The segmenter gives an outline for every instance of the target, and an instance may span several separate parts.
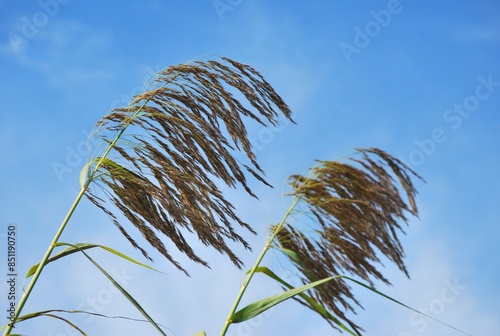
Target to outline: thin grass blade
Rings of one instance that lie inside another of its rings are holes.
[[[125,316],[111,316],[89,311],[79,310],[73,310],[53,309],[49,309],[51,310],[46,310],[32,313],[24,315],[18,318],[18,322],[25,320],[31,319],[42,315],[46,315],[50,313],[58,313],[79,314],[83,314],[110,319],[121,319],[138,322],[145,322],[149,323],[149,321],[142,319],[133,318]],[[1,326],[0,330],[5,328],[5,326]],[[165,328],[167,328],[161,324],[157,324]]]
[[[60,242],[54,245],[57,246],[69,246],[68,248],[60,252],[49,258],[46,264],[57,260],[61,258],[72,254],[80,251],[98,247],[103,249],[116,255],[126,260],[138,265],[160,273],[161,272],[150,266],[142,263],[122,253],[107,246],[97,244],[85,243],[67,244],[69,243]],[[26,278],[28,278],[34,274],[36,270],[39,266],[39,263],[31,267],[26,274]]]
[[[363,287],[368,289],[373,292],[381,296],[402,306],[410,310],[435,321],[441,324],[461,333],[465,335],[472,336],[472,335],[454,327],[433,317],[415,309],[389,296],[379,291],[374,288],[367,285],[350,277],[341,275],[340,278],[343,278],[353,282]]]
[[[320,314],[326,319],[330,320],[334,323],[341,329],[352,335],[357,336],[361,335],[351,330],[341,322],[338,318],[333,315],[326,309],[315,300],[309,296],[304,293],[300,293],[299,296],[304,300]],[[254,271],[257,272],[262,273],[268,276],[278,282],[284,286],[289,289],[293,289],[294,287],[278,276],[267,267],[259,267]]]
[[[63,321],[72,327],[79,332],[84,336],[87,336],[87,334],[73,323],[67,319],[64,318],[56,315],[50,314],[43,314],[46,316],[58,319]]]
[[[417,310],[371,287],[361,282],[347,276],[339,275],[320,280],[300,287],[289,290],[286,292],[263,299],[250,304],[233,314],[231,318],[231,323],[239,323],[245,321],[254,317],[280,303],[288,299],[301,294],[303,292],[316,287],[337,278],[342,278],[353,282],[372,291],[373,292],[402,306],[419,314],[433,320],[465,335],[472,336],[472,335],[465,332],[428,315]],[[273,275],[272,278],[282,283],[283,280],[279,281],[279,277],[270,271]],[[266,268],[260,267],[259,271],[264,273]]]
[[[108,273],[93,259],[83,250],[81,252],[105,275],[122,294],[128,299],[145,318],[161,333],[159,334],[166,336],[165,332],[158,325],[149,315],[142,307],[119,283],[115,281],[113,277]]]
[[[278,294],[255,302],[250,304],[233,314],[230,319],[231,323],[238,323],[243,322],[252,318],[256,316],[278,304],[317,286],[321,285],[327,282],[339,277],[340,276],[334,276],[328,278],[317,281],[300,287],[289,290],[283,293]]]
[[[295,263],[301,267],[301,268],[306,275],[307,276],[312,276],[311,272],[308,269],[305,265],[302,260],[297,253],[292,250],[286,248],[278,247],[276,248],[285,254]]]
[[[27,314],[22,316],[17,319],[17,322],[21,322],[21,321],[30,319],[42,316],[45,316],[55,318],[63,321],[79,332],[83,335],[86,336],[87,334],[81,329],[73,323],[67,319],[57,315],[51,313],[54,312],[66,312],[63,310],[43,310],[45,311],[40,311]],[[21,336],[21,334],[9,334],[9,336],[17,336],[15,335]],[[0,329],[0,330],[5,329],[7,325],[3,325]]]

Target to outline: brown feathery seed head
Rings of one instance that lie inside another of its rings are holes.
[[[406,211],[414,215],[418,214],[415,199],[416,191],[410,176],[420,177],[403,163],[380,149],[356,149],[361,158],[351,159],[359,166],[333,161],[320,161],[312,168],[309,176],[293,175],[289,180],[294,195],[306,203],[313,218],[317,221],[319,228],[313,231],[303,231],[291,224],[285,225],[277,235],[278,246],[294,251],[299,256],[300,263],[292,259],[304,284],[348,272],[372,284],[376,280],[389,284],[387,280],[375,266],[381,263],[378,256],[382,255],[396,264],[399,269],[408,275],[403,259],[404,252],[397,236],[398,231],[403,232],[399,222],[407,223]],[[354,305],[360,306],[345,281],[338,279],[313,290],[312,297],[347,322],[358,334],[362,329],[346,317],[345,311],[354,311]],[[406,193],[407,203],[400,194],[400,188]],[[333,322],[326,318],[333,327],[338,327]],[[310,308],[316,310],[305,302],[301,302]],[[399,187],[395,181],[393,175],[398,179]]]
[[[249,248],[248,244],[233,228],[234,222],[254,233],[250,226],[237,216],[231,203],[227,201],[213,180],[218,179],[231,188],[240,185],[251,195],[255,197],[247,183],[246,172],[268,185],[258,164],[243,121],[243,116],[266,126],[276,125],[280,114],[291,120],[291,111],[281,98],[254,68],[222,57],[221,61],[211,61],[173,66],[158,74],[154,88],[136,96],[130,106],[115,109],[97,123],[105,131],[117,132],[116,138],[124,137],[126,128],[135,128],[135,144],[124,145],[115,139],[104,139],[111,146],[110,157],[95,159],[97,169],[94,176],[100,180],[110,201],[139,231],[146,241],[181,270],[186,271],[171,255],[162,239],[166,236],[176,248],[193,260],[206,266],[207,262],[199,257],[186,240],[185,231],[194,233],[201,242],[228,256],[236,266],[241,267],[242,263],[227,245],[227,240],[236,241]],[[137,248],[149,259],[145,248],[140,247],[119,222],[117,216],[107,209],[104,199],[96,195],[96,190],[88,189],[87,197],[108,215],[133,246]],[[247,108],[229,92],[234,89],[241,93],[252,108]],[[234,156],[234,152],[243,152],[251,164],[240,163]]]

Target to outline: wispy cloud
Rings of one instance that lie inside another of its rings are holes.
[[[111,63],[106,54],[109,50],[112,34],[108,32],[90,28],[76,21],[56,21],[38,34],[37,38],[17,53],[13,52],[8,44],[1,47],[1,54],[10,60],[32,71],[37,72],[42,75],[50,86],[60,88],[70,87],[80,83],[93,83],[112,78],[112,74],[106,67]]]

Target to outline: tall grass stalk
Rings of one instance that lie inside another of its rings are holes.
[[[253,266],[248,273],[244,282],[243,283],[229,312],[224,325],[221,331],[220,336],[225,336],[229,327],[232,322],[231,318],[236,311],[251,281],[262,261],[265,256],[270,248],[276,236],[281,229],[286,223],[289,217],[293,212],[296,206],[300,201],[301,196],[297,196],[294,200],[282,219],[276,227],[274,227],[272,232],[265,245],[263,249],[257,258]]]
[[[103,135],[107,148],[101,156],[92,159],[85,165],[81,175],[81,189],[42,258],[17,306],[11,323],[6,326],[4,335],[10,334],[69,221],[84,195],[105,212],[133,246],[140,250],[146,258],[151,259],[145,249],[138,245],[108,208],[108,204],[88,187],[94,182],[99,181],[110,189],[106,194],[116,206],[143,235],[149,243],[175,266],[187,274],[184,268],[171,257],[157,233],[162,233],[172,240],[176,247],[194,261],[209,266],[189,246],[177,226],[187,228],[189,232],[195,232],[202,242],[227,255],[235,265],[241,268],[242,263],[226,244],[225,239],[239,242],[249,249],[250,245],[231,227],[232,220],[254,233],[250,226],[239,219],[234,212],[232,204],[226,200],[211,178],[218,178],[231,188],[239,184],[252,196],[256,197],[247,185],[245,171],[267,185],[252,149],[242,117],[246,116],[264,126],[276,125],[279,116],[276,109],[293,122],[289,108],[261,75],[251,67],[223,57],[221,62],[216,61],[198,62],[170,67],[159,73],[154,86],[150,90],[136,96],[130,105],[124,108],[116,108],[98,122],[99,130],[115,132],[113,138],[109,140]],[[131,124],[146,132],[147,137],[132,135],[137,144],[127,141],[119,142]],[[232,96],[231,89],[236,89],[245,97],[254,111],[249,109]],[[232,155],[230,151],[244,151],[251,164],[242,163]],[[128,167],[109,157],[113,150],[113,155],[126,163]],[[130,148],[124,148],[122,144],[129,144]],[[223,134],[224,127],[228,134]]]
[[[130,121],[124,124],[122,129],[117,132],[115,137],[109,144],[101,158],[97,162],[90,173],[86,174],[87,177],[82,185],[80,190],[74,201],[59,227],[41,260],[37,268],[23,294],[16,308],[13,318],[14,321],[8,324],[3,335],[6,336],[10,334],[25,305],[47,262],[51,255],[74,212],[85,194],[90,184],[93,182],[95,175],[98,171],[100,166],[106,158],[133,120],[139,113],[142,109],[142,108],[138,110]],[[142,105],[145,106],[147,102]]]
[[[84,194],[87,186],[91,182],[89,181],[85,185],[80,191],[67,214],[56,233],[52,241],[40,262],[39,266],[36,270],[32,277],[17,306],[13,318],[13,322],[9,323],[3,335],[9,335],[17,320],[36,283],[42,272],[57,243],[72,215]]]
[[[59,240],[84,195],[107,215],[126,239],[150,261],[148,251],[129,234],[123,222],[115,213],[121,213],[151,247],[167,259],[176,268],[188,275],[186,268],[174,259],[170,249],[175,248],[193,261],[208,267],[208,262],[194,250],[186,235],[194,236],[204,244],[227,256],[234,265],[241,269],[244,264],[230,247],[227,242],[240,244],[247,249],[252,248],[237,231],[234,224],[255,235],[253,228],[239,218],[215,181],[221,182],[231,188],[241,187],[251,196],[256,197],[246,180],[249,175],[268,186],[248,136],[245,121],[249,119],[265,127],[276,126],[282,116],[293,122],[290,109],[264,78],[254,68],[223,57],[221,61],[209,61],[170,67],[159,73],[152,88],[136,96],[127,107],[114,109],[97,123],[106,147],[102,155],[91,159],[84,167],[80,176],[81,189],[38,265],[33,266],[29,273],[32,277],[16,308],[12,323],[7,325],[4,336],[8,336],[16,323],[42,315],[55,317],[82,331],[66,319],[53,315],[53,309],[21,316],[21,312],[47,264],[75,252],[82,252],[119,290],[161,334],[166,334],[128,292],[122,287],[94,260],[83,250],[98,246],[137,264],[142,264],[108,247],[87,243],[65,244]],[[312,167],[307,176],[293,175],[289,177],[293,200],[280,222],[271,226],[269,237],[254,264],[248,272],[223,325],[220,336],[225,336],[230,325],[245,321],[286,300],[292,298],[320,315],[335,329],[360,336],[362,329],[346,316],[360,305],[346,281],[351,281],[380,294],[372,285],[376,281],[390,284],[378,268],[383,257],[394,263],[404,274],[408,275],[404,262],[404,251],[398,235],[404,232],[401,223],[408,224],[407,214],[418,216],[413,178],[421,178],[403,162],[377,148],[356,149],[349,162],[319,161]],[[285,292],[252,303],[240,309],[239,305],[256,273],[262,273],[281,285]],[[276,248],[288,261],[302,285],[292,285],[261,264],[270,248]],[[289,218],[299,204],[305,205],[304,211],[314,227],[303,228],[299,221],[290,222]],[[71,247],[53,256],[55,248],[62,245]],[[234,97],[234,91],[244,98],[242,102]],[[341,274],[354,275],[363,282]],[[243,158],[233,156],[238,152],[243,154]],[[130,127],[135,127],[139,132],[131,132]],[[196,335],[206,335],[203,330]],[[100,188],[91,188],[92,183]]]

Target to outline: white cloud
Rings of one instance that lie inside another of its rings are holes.
[[[15,53],[9,45],[3,45],[1,49],[3,55],[26,68],[39,73],[45,78],[50,86],[60,88],[66,88],[81,84],[93,83],[112,78],[112,73],[106,68],[111,62],[105,57],[105,53],[108,49],[113,36],[109,32],[90,28],[76,21],[54,21],[30,40],[26,40],[25,44]]]

